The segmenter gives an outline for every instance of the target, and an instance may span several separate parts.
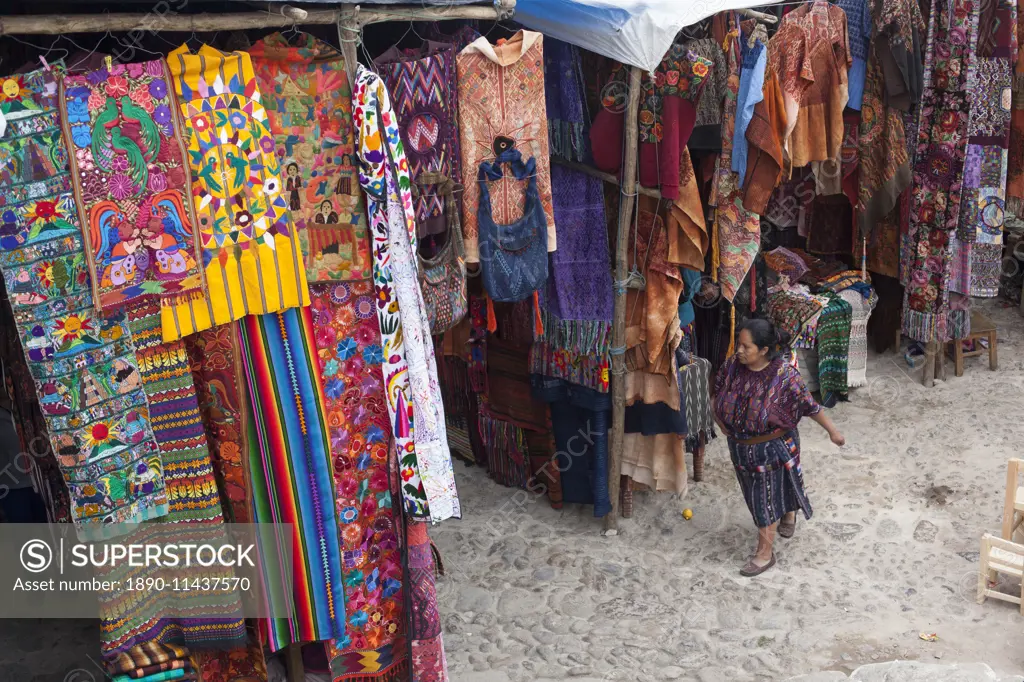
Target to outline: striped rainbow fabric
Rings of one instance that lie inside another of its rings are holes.
[[[325,415],[324,389],[316,359],[312,320],[309,307],[244,318],[238,322],[243,360],[251,402],[249,453],[256,523],[292,524],[292,566],[263,566],[268,586],[292,583],[294,609],[292,617],[263,620],[264,640],[274,652],[294,642],[324,640],[345,635],[344,595]],[[270,599],[285,598],[282,594],[269,594]]]

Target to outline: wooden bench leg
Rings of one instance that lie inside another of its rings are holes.
[[[944,341],[937,343],[937,354],[935,372],[935,378],[945,381],[947,380],[946,359],[946,353],[947,345]]]
[[[953,341],[954,347],[955,375],[958,377],[962,377],[964,373],[963,339],[956,339]]]
[[[989,350],[990,370],[995,371],[998,369],[997,342],[997,330],[992,330],[989,334],[988,340],[989,344]]]
[[[987,540],[983,535],[981,540],[980,551],[980,564],[978,576],[978,581],[977,604],[983,604],[986,598],[987,585],[989,580],[995,580],[995,572],[988,569],[988,556],[989,548]]]

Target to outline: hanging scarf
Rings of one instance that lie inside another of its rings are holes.
[[[28,365],[37,382],[38,397],[52,445],[69,490],[76,529],[82,538],[100,539],[128,528],[123,525],[166,516],[168,509],[166,485],[127,317],[122,310],[101,317],[95,310],[70,174],[66,170],[68,155],[58,122],[57,72],[46,69],[0,80],[6,90],[0,109],[8,124],[0,150],[9,159],[33,159],[29,162],[5,165],[0,178],[5,199],[0,230],[0,262]]]
[[[1017,6],[1017,30],[1018,50],[1012,78],[1012,103],[1006,189],[1006,210],[1019,216],[1024,210],[1024,51],[1020,50],[1019,44],[1024,36],[1024,13]]]
[[[545,64],[545,88],[550,150],[552,155],[576,162],[587,162],[586,129],[589,119],[584,98],[585,85],[579,47],[548,37],[545,42],[544,60]],[[553,192],[557,192],[553,177]]]
[[[374,250],[374,283],[384,351],[388,407],[402,470],[403,490],[407,511],[412,515],[438,521],[461,515],[450,454],[444,432],[444,422],[433,347],[429,335],[429,324],[417,277],[416,248],[416,228],[408,166],[395,116],[384,84],[376,74],[360,66],[357,77],[354,115],[361,161],[360,183],[366,193]]]
[[[146,296],[157,295],[165,306],[203,298],[198,232],[193,215],[184,146],[173,125],[173,111],[177,106],[165,61],[161,60],[121,65],[66,77],[60,85],[61,105],[65,113],[65,138],[72,143],[73,151],[69,158],[83,229],[83,235],[97,310],[108,310]]]
[[[283,193],[298,233],[309,282],[368,279],[371,275],[371,261],[365,214],[358,185],[351,113],[351,91],[344,58],[332,46],[307,34],[299,34],[299,44],[293,47],[285,36],[276,32],[250,47],[256,85],[266,96],[267,125],[274,138],[284,184]]]
[[[935,0],[930,17],[921,116],[933,121],[931,126],[922,126],[919,133],[909,230],[909,238],[915,246],[903,310],[903,333],[921,342],[947,339],[948,287],[952,255],[950,238],[959,221],[964,164],[967,144],[969,97],[967,91],[967,64],[977,42],[979,6],[970,0]]]

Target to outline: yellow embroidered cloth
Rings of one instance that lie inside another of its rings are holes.
[[[205,298],[162,309],[163,341],[173,340],[253,314],[264,314],[309,305],[309,292],[299,244],[281,182],[281,170],[249,55],[241,52],[223,53],[205,44],[193,55],[185,45],[170,53],[168,61],[184,124],[196,217],[209,293]]]

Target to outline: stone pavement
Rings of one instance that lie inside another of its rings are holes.
[[[840,672],[824,672],[790,678],[787,682],[841,682],[845,680],[860,682],[1024,682],[1024,676],[999,677],[987,664],[970,664],[948,665],[926,664],[913,661],[896,661],[894,662],[868,665],[857,668],[850,677]]]

